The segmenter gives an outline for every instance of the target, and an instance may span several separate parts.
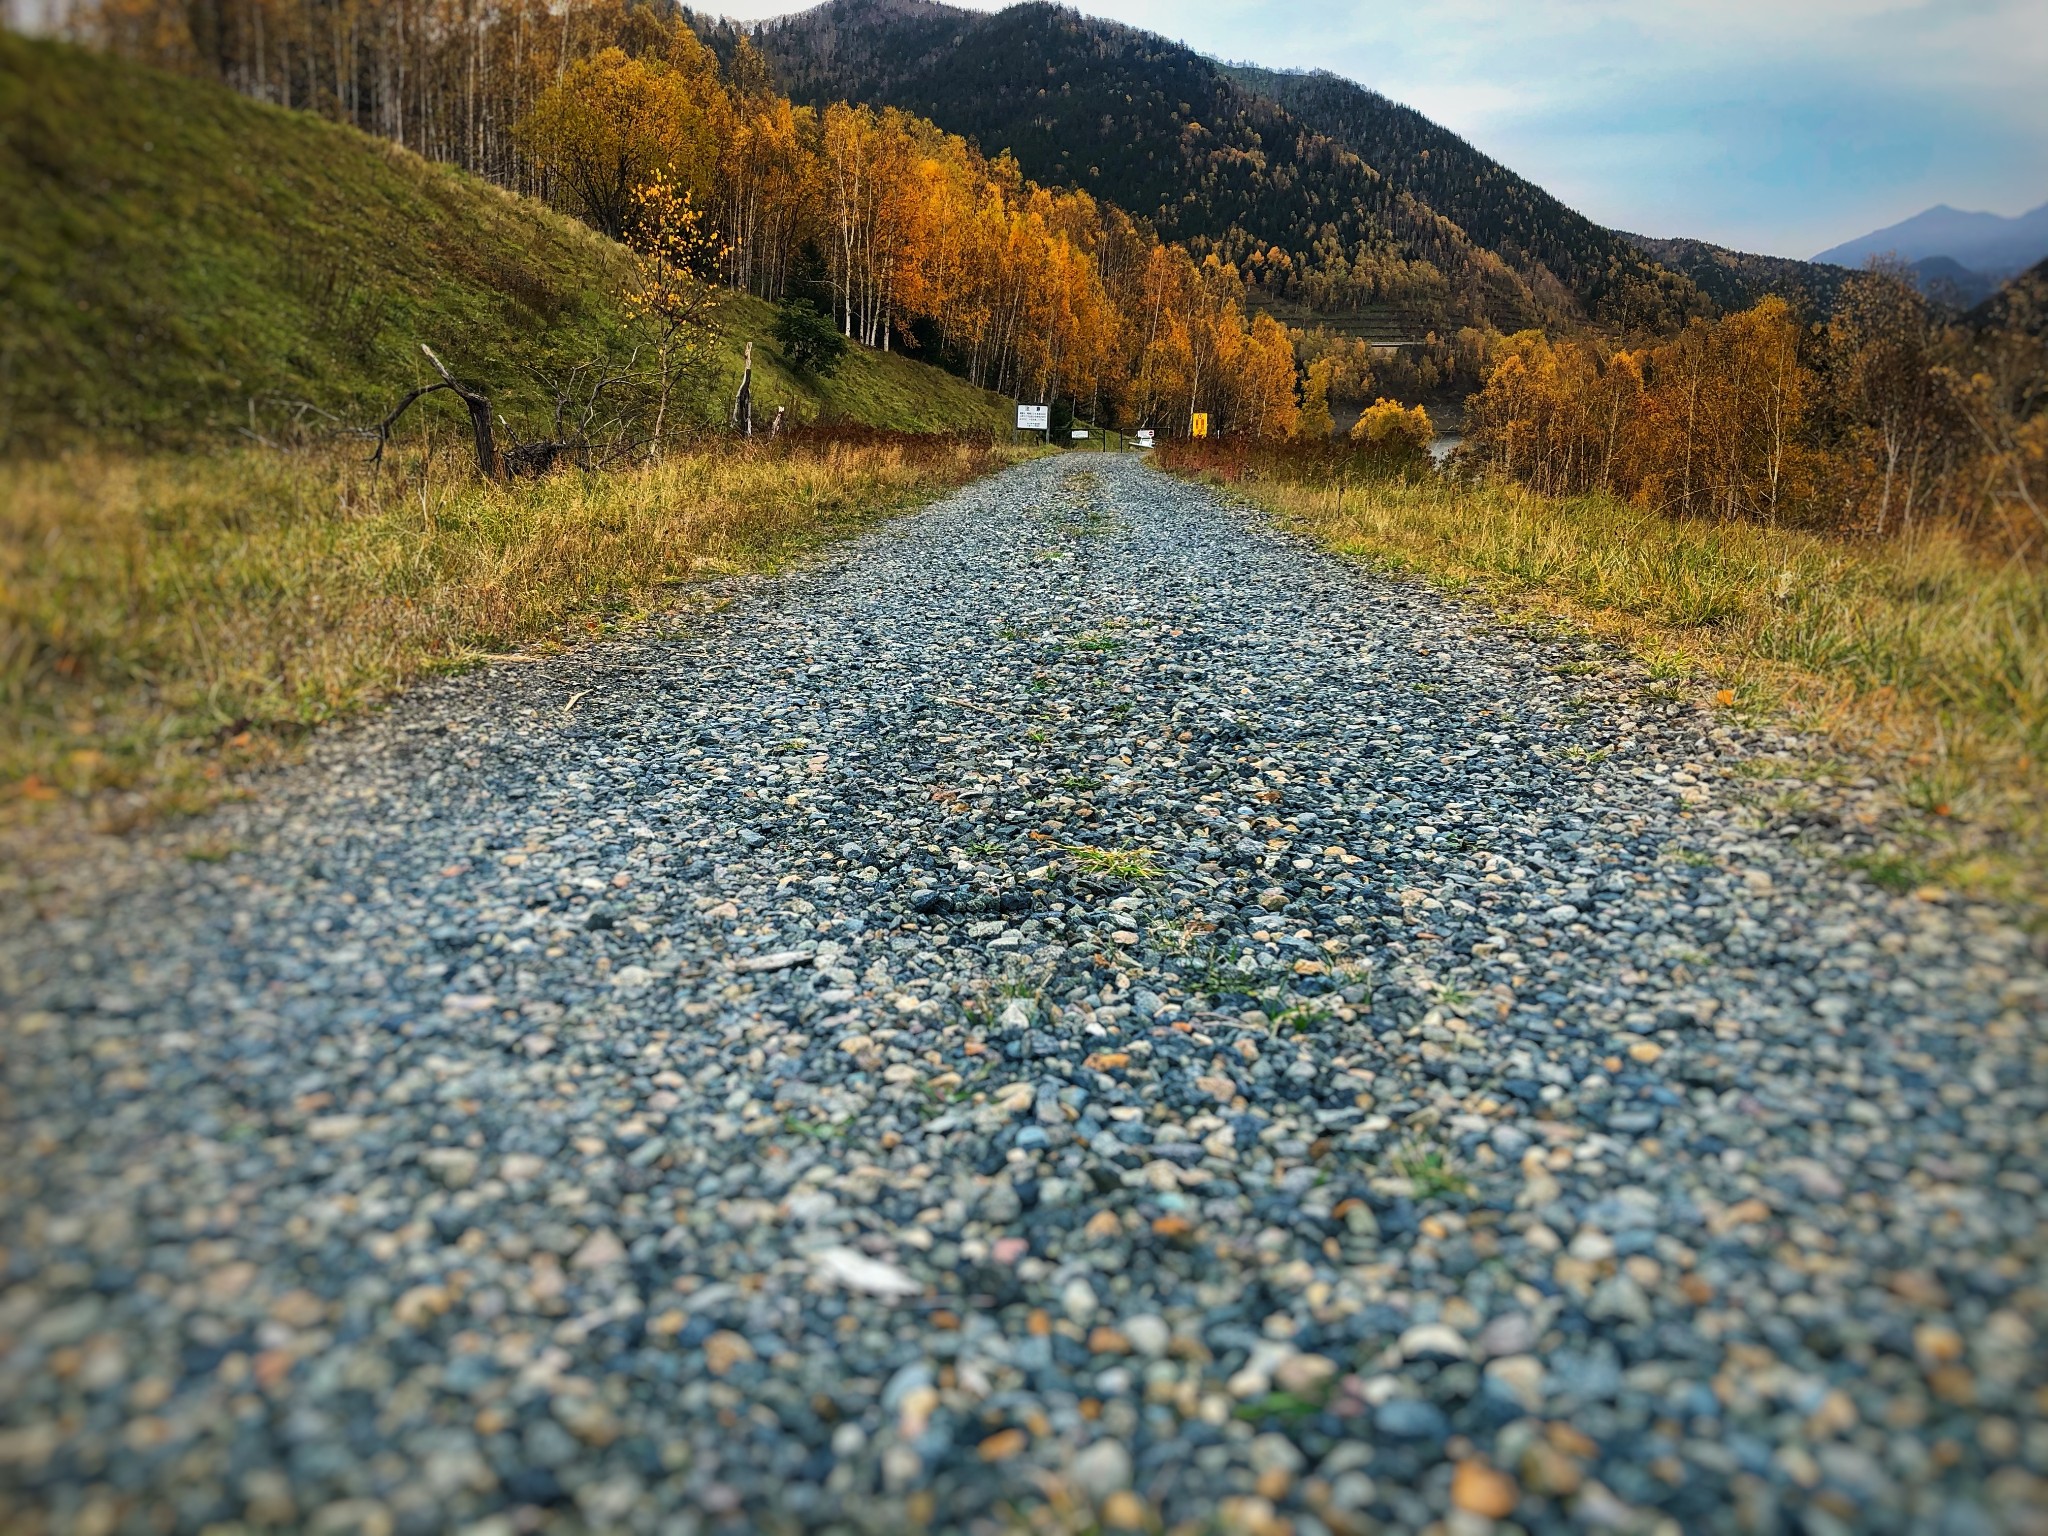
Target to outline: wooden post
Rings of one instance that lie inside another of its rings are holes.
[[[734,407],[733,423],[744,437],[751,437],[751,370],[752,344],[750,340],[745,346],[743,372]]]

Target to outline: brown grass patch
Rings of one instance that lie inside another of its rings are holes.
[[[707,446],[625,474],[561,473],[536,482],[488,486],[444,456],[373,474],[352,454],[291,455],[255,449],[199,457],[86,452],[47,462],[0,464],[0,824],[34,822],[52,807],[81,808],[111,830],[211,802],[237,766],[272,756],[310,728],[365,707],[422,674],[472,665],[496,653],[547,653],[606,632],[670,603],[708,576],[775,570],[818,546],[964,482],[1002,461],[987,444],[866,432],[846,439],[809,435],[772,447]]]
[[[1606,498],[1546,499],[1510,486],[1460,484],[1446,477],[1303,481],[1268,474],[1239,481],[1241,492],[1334,551],[1381,569],[1418,575],[1519,618],[1620,641],[1644,659],[1656,676],[1717,707],[1784,721],[1813,734],[1891,787],[1898,806],[1889,884],[1929,878],[1990,894],[2042,901],[2048,889],[2048,570],[1994,557],[1940,528],[1882,541],[1857,541],[1728,523],[1671,520]]]

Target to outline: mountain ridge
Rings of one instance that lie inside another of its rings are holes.
[[[1626,279],[1654,281],[1641,267],[1641,252],[1626,236],[1604,228],[1420,112],[1362,84],[1328,70],[1277,70],[1248,64],[1224,64],[1225,74],[1287,108],[1305,125],[1360,155],[1401,187],[1458,224],[1475,241],[1519,269],[1540,267],[1580,294],[1608,295]]]
[[[1823,316],[1833,308],[1845,284],[1856,274],[1847,267],[1739,251],[1691,237],[1656,237],[1624,233],[1620,236],[1636,245],[1668,269],[1687,276],[1724,312],[1746,308],[1769,295],[1781,296],[1809,315]]]
[[[1392,308],[1436,329],[1481,322],[1506,330],[1596,317],[1655,329],[1700,307],[1695,287],[1419,115],[1336,77],[1300,89],[1276,73],[1226,65],[1155,34],[1034,0],[992,13],[961,10],[923,0],[830,0],[814,9],[758,25],[750,35],[785,91],[801,103],[848,99],[912,111],[977,141],[987,154],[1009,151],[1033,180],[1080,186],[1152,221],[1163,235],[1218,254],[1274,299],[1337,315]],[[1462,218],[1423,196],[1435,179],[1346,138],[1340,106],[1384,122],[1489,180],[1503,206],[1490,223],[1470,197],[1456,203]],[[1333,134],[1276,98],[1305,91],[1339,98],[1312,103]]]

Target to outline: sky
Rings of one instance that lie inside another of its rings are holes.
[[[1646,235],[1695,237],[1744,250],[1802,258],[1940,203],[2013,216],[2048,199],[2048,0],[1957,0],[1896,4],[1870,0],[1423,0],[1399,5],[1356,0],[1292,0],[1283,6],[1236,0],[1084,0],[1079,9],[1161,33],[1215,56],[1277,68],[1329,68],[1416,108],[1601,224]],[[750,19],[803,8],[780,0],[713,0],[707,8]]]

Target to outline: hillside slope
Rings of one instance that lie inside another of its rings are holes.
[[[1494,253],[1531,283],[1554,277],[1590,312],[1624,311],[1633,301],[1667,309],[1679,295],[1655,261],[1625,236],[1603,228],[1420,113],[1328,71],[1297,72],[1227,64],[1224,72],[1246,89],[1279,104],[1306,128],[1353,152],[1380,171],[1392,186],[1458,224],[1471,240]]]
[[[1855,274],[1847,267],[1741,252],[1697,239],[1620,235],[1666,268],[1691,280],[1705,297],[1724,312],[1748,307],[1769,294],[1786,298],[1807,315],[1824,316],[1833,310],[1845,282]]]
[[[1972,310],[1967,317],[1971,325],[1980,331],[1990,329],[2006,330],[2042,341],[2048,341],[2048,260],[2044,260],[2011,280],[1989,298]]]
[[[488,388],[515,429],[545,427],[544,391],[536,377],[618,347],[627,325],[616,296],[628,269],[624,251],[572,220],[351,129],[251,101],[221,88],[0,31],[0,308],[0,451],[41,452],[87,437],[176,445],[219,437],[239,427],[267,432],[305,407],[346,424],[372,420],[422,374],[421,342]],[[1000,424],[1001,402],[954,377],[902,358],[855,353],[830,381],[794,380],[757,348],[758,402],[789,404],[799,420],[822,414],[911,429]],[[743,341],[765,338],[773,313],[756,300],[728,300],[720,358],[695,408],[719,412]]]

